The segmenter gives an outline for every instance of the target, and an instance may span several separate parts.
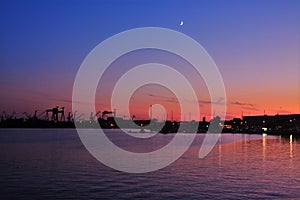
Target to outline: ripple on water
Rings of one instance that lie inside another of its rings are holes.
[[[117,171],[109,168],[100,163],[91,156],[80,142],[75,130],[19,130],[0,130],[0,183],[1,187],[0,198],[5,199],[39,198],[56,199],[70,198],[74,199],[83,198],[102,198],[117,199],[121,198],[134,199],[132,198],[143,199],[149,198],[154,199],[217,199],[223,198],[230,199],[269,199],[298,198],[300,186],[300,153],[299,142],[294,140],[291,142],[282,138],[269,136],[265,137],[258,135],[228,134],[222,135],[220,142],[206,158],[198,159],[198,151],[205,135],[199,134],[190,148],[181,158],[167,167],[158,171],[142,174],[130,174]],[[147,150],[159,147],[172,137],[160,134],[156,136],[157,143],[152,139]],[[112,139],[124,146],[135,144],[121,137],[115,130]],[[143,145],[138,145],[132,149],[144,152]]]

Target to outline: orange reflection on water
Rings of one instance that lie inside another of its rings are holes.
[[[268,134],[264,133],[262,135],[262,148],[263,146],[262,150],[263,154],[263,158],[265,161],[266,155],[266,139],[267,135]]]
[[[260,136],[259,135],[247,137],[244,136],[241,140],[238,139],[238,135],[226,135],[222,135],[222,138],[220,139],[220,143],[224,143],[220,145],[207,156],[212,159],[215,157],[219,168],[221,169],[227,166],[235,166],[237,169],[242,168],[247,174],[248,172],[247,167],[251,166],[251,169],[259,169],[261,173],[266,175],[269,173],[280,173],[288,169],[292,170],[297,168],[300,163],[300,159],[296,155],[296,148],[297,141],[291,136],[285,137],[264,135]],[[224,141],[228,140],[228,137],[231,137],[231,143],[225,143]]]
[[[293,158],[293,136],[291,133],[289,142],[290,146],[289,144],[290,148],[290,158]]]

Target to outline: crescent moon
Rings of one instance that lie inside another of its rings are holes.
[[[184,22],[182,20],[180,23],[180,26],[183,26]]]

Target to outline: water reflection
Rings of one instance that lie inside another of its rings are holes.
[[[291,133],[289,141],[290,153],[290,158],[293,158],[293,137]]]
[[[275,163],[273,167],[270,164],[271,160],[278,163],[282,163],[283,165],[292,169],[295,167],[295,154],[297,142],[297,138],[293,135],[281,136],[273,136],[265,134],[259,135],[241,135],[237,134],[237,135],[224,134],[220,139],[218,149],[218,163],[219,167],[224,166],[224,158],[228,158],[230,151],[230,157],[233,162],[240,162],[245,160],[249,161],[249,158],[255,158],[256,163],[258,158],[262,158],[261,166],[260,166],[263,171],[272,167],[276,169]],[[297,156],[297,162],[300,160]]]
[[[262,144],[263,150],[262,148],[263,159],[265,162],[266,154],[266,139],[267,135],[268,134],[264,133],[262,135]]]
[[[19,132],[9,131],[0,133],[0,182],[2,194],[7,195],[5,199],[23,198],[32,199],[32,194],[54,200],[58,194],[67,199],[84,198],[97,199],[101,198],[114,199],[122,198],[131,199],[175,199],[272,199],[299,199],[300,163],[300,150],[297,146],[297,138],[293,135],[282,136],[235,134],[222,134],[219,143],[208,156],[203,159],[198,158],[199,147],[205,135],[199,134],[191,147],[180,159],[164,169],[150,173],[142,174],[130,174],[116,171],[105,166],[95,160],[85,149],[81,143],[75,131],[69,130],[64,131],[60,130],[42,130]],[[116,132],[110,132],[112,138],[126,148],[132,148],[140,152],[150,149],[156,149],[169,140],[172,135],[165,135],[159,134],[157,137],[158,141],[148,143],[149,147],[131,142],[126,138]],[[187,136],[182,133],[182,137]]]
[[[222,137],[219,138],[219,143],[218,148],[219,152],[218,156],[219,162],[219,169],[221,167],[222,163],[222,145],[223,147],[222,142]]]

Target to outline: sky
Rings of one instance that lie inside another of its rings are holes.
[[[175,30],[183,33],[194,39],[204,47],[219,68],[224,81],[227,98],[227,118],[240,117],[244,115],[279,114],[300,113],[300,1],[293,0],[251,1],[242,0],[238,1],[213,1],[167,0],[163,1],[141,0],[53,0],[33,1],[1,0],[0,8],[0,110],[8,113],[17,112],[20,116],[24,112],[33,113],[35,109],[39,112],[57,105],[66,107],[66,111],[71,111],[72,89],[76,74],[81,64],[90,51],[94,49],[99,43],[116,34],[130,29],[144,27],[161,27]],[[166,52],[146,50],[140,50],[118,58],[110,67],[104,78],[99,83],[96,96],[96,110],[110,109],[110,97],[111,91],[118,77],[132,66],[139,63],[157,61],[170,65],[184,74],[191,82],[199,99],[200,117],[212,115],[210,97],[202,78],[194,74],[188,63],[173,55]],[[190,110],[180,114],[176,97],[168,89],[155,85],[142,87],[135,92],[130,102],[130,112],[140,118],[147,118],[150,104],[160,103],[166,107],[167,117],[157,113],[157,118],[171,118],[171,112],[177,120],[182,114],[187,119],[200,119]],[[180,21],[184,21],[184,25],[180,27]],[[117,114],[122,116],[122,111]]]

